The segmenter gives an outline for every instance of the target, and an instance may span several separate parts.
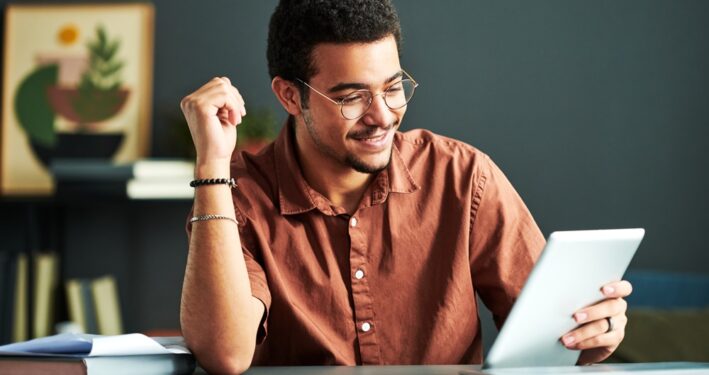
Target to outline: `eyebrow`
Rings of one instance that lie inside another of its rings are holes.
[[[328,93],[334,93],[345,90],[350,89],[352,90],[369,89],[369,85],[363,83],[351,82],[343,82],[335,85],[328,89]],[[401,70],[396,73],[390,77],[386,79],[384,83],[386,84],[391,82],[398,78],[403,77],[403,70]]]

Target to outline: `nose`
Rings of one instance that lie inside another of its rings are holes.
[[[396,118],[398,113],[390,109],[386,104],[384,98],[384,93],[380,93],[372,97],[372,102],[362,119],[366,125],[375,126],[386,127],[396,122]]]

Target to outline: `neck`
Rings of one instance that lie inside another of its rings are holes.
[[[309,141],[308,137],[295,130],[295,145],[296,153],[304,178],[311,187],[330,200],[333,205],[344,208],[349,214],[353,214],[357,209],[362,198],[369,184],[374,178],[373,174],[359,172],[330,157],[324,156],[314,147],[303,147],[305,142]]]

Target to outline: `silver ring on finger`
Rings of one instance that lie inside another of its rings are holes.
[[[606,332],[607,333],[608,333],[614,330],[614,323],[612,319],[612,317],[606,317],[606,320],[608,324],[608,328]]]

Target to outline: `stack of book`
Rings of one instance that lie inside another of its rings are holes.
[[[186,347],[181,337],[149,338],[140,334],[104,336],[79,334],[62,334],[29,341],[0,346],[0,374],[140,374],[192,374],[196,366],[194,358]]]
[[[89,159],[56,159],[51,162],[50,169],[56,184],[56,192],[57,196],[72,197],[82,196],[127,197],[131,199],[193,199],[193,189],[188,185],[194,174],[194,163],[185,160],[169,159],[148,159],[140,160],[130,164],[115,164],[107,160]]]

